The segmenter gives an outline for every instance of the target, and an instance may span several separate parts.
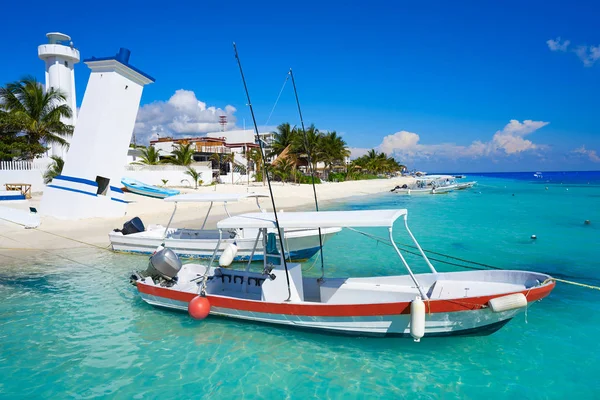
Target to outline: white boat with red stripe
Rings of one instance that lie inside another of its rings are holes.
[[[550,276],[542,273],[510,270],[488,270],[438,273],[414,237],[407,224],[407,210],[389,210],[308,212],[289,212],[279,215],[278,225],[272,213],[243,214],[222,220],[216,226],[225,233],[228,229],[258,229],[255,247],[262,246],[265,255],[261,271],[252,271],[250,261],[243,270],[225,268],[231,263],[226,249],[221,253],[219,265],[213,266],[220,250],[219,245],[206,265],[191,263],[182,266],[174,254],[165,249],[153,256],[148,270],[133,275],[132,279],[144,301],[152,305],[188,311],[195,317],[203,317],[208,314],[247,320],[348,334],[378,336],[411,336],[418,341],[424,336],[481,335],[496,331],[532,304],[544,298],[553,290],[555,283]],[[283,240],[287,229],[325,229],[331,227],[357,228],[362,227],[382,227],[388,230],[390,241],[398,257],[398,264],[407,271],[407,275],[353,278],[303,277],[300,263],[292,263],[283,258],[280,246],[275,245],[275,232],[283,232]],[[414,273],[393,239],[393,225],[401,217],[405,228],[429,269],[427,273]]]

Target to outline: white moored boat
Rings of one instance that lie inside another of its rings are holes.
[[[174,203],[174,210],[166,227],[162,225],[149,225],[146,229],[138,218],[125,224],[124,229],[108,233],[113,251],[146,254],[153,254],[160,245],[170,248],[180,257],[191,258],[209,259],[213,253],[219,239],[219,229],[204,229],[214,203],[222,203],[228,216],[227,203],[239,201],[245,199],[255,199],[260,210],[259,198],[268,198],[269,196],[261,194],[219,194],[215,193],[203,194],[190,193],[168,197],[163,201]],[[319,229],[291,229],[286,232],[287,249],[290,253],[292,260],[305,260],[310,258],[320,250]],[[230,243],[235,243],[237,250],[233,261],[248,261],[253,250],[258,232],[258,228],[229,228],[220,245],[222,250]],[[181,202],[204,203],[211,203],[200,229],[174,228],[170,226],[177,210],[177,205]],[[338,226],[321,230],[321,239],[323,244],[342,229]],[[254,260],[262,259],[263,255],[262,247],[254,251]]]
[[[268,256],[263,262],[263,272],[251,272],[249,261],[245,269],[224,268],[229,262],[226,252],[221,255],[218,266],[212,266],[219,252],[215,251],[209,264],[203,265],[193,263],[184,265],[166,248],[151,257],[148,271],[134,273],[132,280],[143,300],[152,305],[187,311],[196,318],[213,315],[349,334],[413,336],[417,342],[421,337],[475,334],[488,334],[500,328],[534,302],[547,296],[556,285],[551,277],[542,273],[504,270],[437,273],[408,228],[406,210],[377,210],[370,211],[294,212],[280,214],[278,224],[272,214],[243,214],[220,221],[217,226],[223,238],[231,228],[258,229],[261,234],[256,243],[261,243]],[[388,229],[390,241],[398,257],[398,265],[405,268],[409,275],[355,278],[322,278],[304,277],[300,264],[286,261],[279,255],[275,258],[270,257],[274,237],[277,226],[284,232],[282,238],[285,247],[285,232],[291,228],[310,229],[338,227],[380,227]],[[397,218],[403,218],[405,228],[431,271],[415,275],[393,240],[392,227]]]

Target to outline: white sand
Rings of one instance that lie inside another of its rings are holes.
[[[25,229],[21,226],[6,221],[0,220],[0,254],[6,250],[43,249],[54,250],[78,247],[87,247],[91,245],[109,247],[108,233],[115,228],[121,228],[124,222],[135,216],[139,216],[145,224],[167,224],[173,209],[173,204],[157,199],[126,193],[125,199],[131,202],[128,206],[126,216],[119,218],[97,218],[73,221],[58,220],[50,217],[42,217],[39,229]],[[413,183],[414,178],[405,177],[321,184],[316,186],[319,205],[331,204],[351,197],[386,192],[398,185]],[[307,210],[314,210],[314,198],[312,185],[301,185],[274,183],[273,190],[277,209],[286,211]],[[208,208],[208,203],[180,203],[172,226],[179,227],[199,228]],[[214,186],[201,187],[197,190],[182,190],[182,192],[209,193],[215,191],[219,193],[243,193],[250,192],[268,194],[268,188],[259,183],[255,183],[250,186],[232,185],[223,184]],[[254,200],[249,199],[229,204],[228,209],[231,214],[246,212],[253,212],[257,210]],[[224,206],[215,204],[206,228],[214,227],[217,221],[225,216]],[[29,206],[39,208],[41,196],[35,195],[31,201],[1,205],[27,210]],[[268,210],[272,210],[271,199],[260,199],[261,206]],[[6,260],[0,257],[0,264]]]

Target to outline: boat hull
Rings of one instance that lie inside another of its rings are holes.
[[[288,303],[272,303],[219,296],[206,295],[211,305],[211,315],[307,329],[314,329],[342,334],[373,336],[410,336],[410,302],[377,303],[373,304],[311,304],[304,302],[300,304]],[[489,300],[507,295],[506,293],[496,295],[444,300],[431,300],[426,302],[425,336],[484,335],[493,333],[526,309],[522,308],[499,312],[493,312],[487,305]],[[150,305],[183,311],[187,311],[188,304],[197,294],[137,282],[137,287],[142,299]],[[526,296],[528,305],[548,295],[554,287],[554,283],[544,285],[519,292]]]
[[[158,246],[162,244],[174,251],[178,256],[183,258],[202,259],[207,260],[211,258],[218,243],[218,238],[206,239],[177,239],[169,238],[163,239],[161,233],[165,231],[159,229],[155,237],[147,236],[143,232],[139,234],[126,235],[116,232],[110,232],[109,237],[114,251],[142,254],[153,254]],[[319,251],[320,246],[318,230],[299,230],[286,234],[286,246],[290,254],[291,259],[296,261],[309,259]],[[230,243],[235,242],[238,250],[233,262],[244,262],[249,261],[257,237],[249,234],[250,238],[238,238],[221,240],[220,253]],[[321,229],[323,244],[340,231],[340,228]],[[264,254],[260,243],[254,254],[253,259],[258,261],[263,260]]]

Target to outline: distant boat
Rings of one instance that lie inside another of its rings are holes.
[[[163,188],[146,184],[136,180],[128,178],[123,178],[121,182],[126,188],[130,192],[141,195],[158,198],[164,198],[175,195],[179,194],[180,190]]]
[[[534,172],[534,177],[540,179],[544,178],[543,177],[542,172],[536,172],[535,174]]]

